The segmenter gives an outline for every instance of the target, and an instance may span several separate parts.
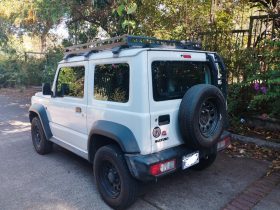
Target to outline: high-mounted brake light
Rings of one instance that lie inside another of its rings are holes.
[[[181,57],[189,59],[193,57],[192,56],[187,54],[183,54],[185,55],[181,55]]]
[[[169,161],[162,162],[155,164],[150,167],[150,173],[155,176],[158,175],[159,175],[172,170],[176,168],[176,160],[174,159],[170,160],[167,160]]]

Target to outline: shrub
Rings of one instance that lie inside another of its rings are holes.
[[[235,84],[229,85],[228,110],[232,119],[237,119],[245,115],[256,115],[267,114],[271,117],[280,119],[280,40],[275,40],[271,41],[265,40],[261,43],[259,50],[255,49],[246,49],[247,53],[244,52],[244,55],[251,52],[251,56],[245,56],[239,55],[240,63],[244,63],[243,77],[243,81]]]
[[[33,57],[25,58],[22,53],[14,51],[11,53],[3,55],[0,60],[0,87],[28,86],[31,85],[40,85],[44,82],[52,82],[57,66],[57,62],[62,59],[62,48],[54,48],[48,50],[46,54],[43,58],[39,58]]]

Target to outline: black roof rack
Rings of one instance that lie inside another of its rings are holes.
[[[121,36],[108,39],[77,45],[65,48],[64,59],[78,55],[83,55],[87,57],[92,53],[97,52],[102,50],[111,49],[113,54],[118,54],[122,49],[127,48],[141,48],[145,47],[150,48],[167,48],[182,49],[197,50],[201,50],[201,46],[199,43],[182,41],[168,40],[162,40],[151,37],[138,36],[126,35]]]

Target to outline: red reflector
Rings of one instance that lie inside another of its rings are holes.
[[[150,173],[155,176],[167,172],[176,168],[176,160],[174,159],[172,160],[170,160],[163,162],[155,164],[150,167]]]
[[[230,145],[231,141],[231,140],[230,136],[226,136],[228,137],[223,138],[223,140],[219,142],[218,141],[217,147],[218,151],[222,150],[226,148]]]
[[[191,55],[182,55],[183,58],[190,58],[188,59],[192,58]]]
[[[231,143],[231,138],[232,137],[228,136],[223,139],[225,143],[226,147]]]

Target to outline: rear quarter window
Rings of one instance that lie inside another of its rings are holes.
[[[194,85],[198,84],[202,84],[209,83],[210,77],[208,63],[204,62],[177,61],[152,61],[152,73],[153,93],[153,97],[155,101],[160,101],[176,99],[181,99],[184,95],[186,91]]]
[[[109,101],[115,102],[124,103],[128,102],[129,98],[129,65],[126,63],[120,63],[116,64],[112,64],[96,65],[95,69],[94,78],[94,97],[96,100]]]

